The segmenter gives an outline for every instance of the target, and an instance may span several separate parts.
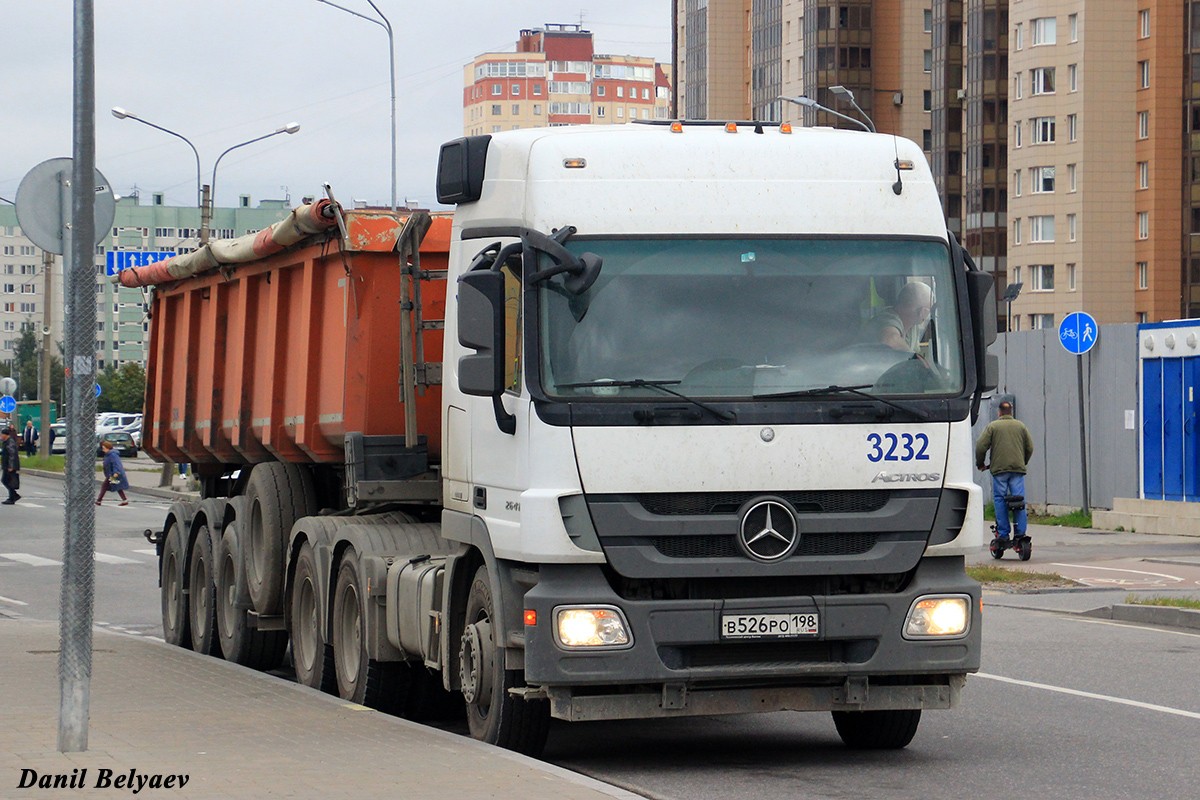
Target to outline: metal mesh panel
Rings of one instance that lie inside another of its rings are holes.
[[[654,546],[657,551],[666,557],[686,559],[744,557],[733,536],[666,536],[654,538]],[[844,556],[865,554],[875,546],[878,535],[871,533],[853,533],[849,534],[829,534],[802,536],[793,556]]]
[[[636,499],[646,511],[658,515],[699,515],[732,514],[752,499],[768,494],[782,498],[791,504],[798,513],[866,513],[876,511],[884,507],[890,498],[890,490],[837,490],[829,491],[739,492],[638,494]]]

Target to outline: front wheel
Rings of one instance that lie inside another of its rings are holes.
[[[548,700],[525,700],[512,695],[509,690],[524,685],[520,671],[504,669],[504,651],[495,644],[500,628],[496,616],[488,570],[482,565],[475,574],[466,605],[464,632],[460,644],[460,678],[471,736],[479,740],[535,757],[541,753],[549,731],[550,709]]]
[[[831,713],[838,732],[846,746],[855,749],[900,749],[906,747],[914,738],[921,716],[921,709],[851,712],[835,711]]]

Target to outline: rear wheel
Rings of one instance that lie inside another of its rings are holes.
[[[245,573],[245,555],[241,547],[244,534],[242,515],[246,506],[241,498],[235,498],[229,505],[234,514],[227,518],[224,531],[220,538],[215,561],[216,576],[215,585],[217,628],[221,648],[226,660],[255,669],[264,670],[274,669],[282,663],[288,641],[286,631],[263,631],[249,627],[248,613],[251,606]]]
[[[499,627],[487,567],[481,566],[476,572],[467,600],[463,632],[460,644],[460,678],[470,732],[474,738],[531,756],[540,754],[545,744],[549,730],[550,710],[548,700],[525,700],[512,695],[509,690],[524,685],[520,671],[504,669],[502,648],[496,646]]]
[[[166,531],[160,563],[161,575],[161,610],[163,625],[164,639],[168,644],[191,648],[191,641],[187,597],[184,591],[184,575],[186,551],[182,529],[178,521],[173,520]]]
[[[409,665],[405,662],[382,662],[370,658],[366,648],[366,594],[359,580],[359,569],[357,553],[349,548],[343,556],[338,572],[334,594],[331,624],[331,634],[337,693],[343,699],[391,713],[397,713],[402,710],[406,701],[410,677]]]
[[[293,587],[289,611],[293,660],[297,681],[312,688],[329,691],[334,688],[332,670],[327,670],[326,645],[322,631],[322,611],[319,600],[318,569],[315,554],[311,545],[305,542],[297,554]]]
[[[1027,537],[1023,537],[1018,545],[1018,554],[1021,561],[1027,561],[1031,558],[1032,548],[1031,540]]]
[[[214,576],[215,578],[214,550],[212,542],[212,529],[217,520],[209,519],[199,527],[192,549],[189,573],[189,618],[192,650],[207,655],[221,656],[221,650],[217,627]]]
[[[247,510],[246,543],[247,585],[254,608],[262,615],[275,615],[282,613],[285,564],[285,555],[291,530],[296,520],[315,511],[315,496],[309,474],[298,465],[280,462],[269,462],[255,466],[251,474],[246,497]]]
[[[851,712],[835,711],[831,713],[839,735],[847,746],[854,749],[898,749],[906,747],[914,737],[920,721],[921,709]]]
[[[1003,557],[1004,549],[998,538],[993,538],[989,546],[990,551],[992,558],[998,560]]]

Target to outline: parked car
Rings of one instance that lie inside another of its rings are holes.
[[[105,440],[111,442],[115,451],[123,458],[137,456],[138,448],[131,435],[123,431],[114,431],[107,433],[99,433],[96,437],[96,455],[101,458],[104,454],[101,445]]]
[[[65,454],[66,450],[66,422],[56,422],[51,425],[50,428],[52,434],[50,448],[51,454]]]
[[[128,431],[131,427],[140,425],[142,414],[136,414],[113,412],[106,412],[97,415],[96,426],[97,433],[106,433],[114,431]]]

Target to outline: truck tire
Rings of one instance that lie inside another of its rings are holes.
[[[380,662],[367,655],[365,628],[366,622],[365,591],[359,579],[358,554],[351,548],[344,552],[338,571],[333,600],[333,614],[331,622],[331,634],[337,693],[342,699],[389,713],[399,713],[405,706],[410,678],[409,665],[405,662]]]
[[[250,601],[246,578],[245,556],[240,545],[244,535],[244,501],[239,497],[230,502],[235,514],[227,516],[214,561],[216,566],[215,585],[217,629],[221,649],[226,660],[259,670],[269,670],[278,667],[283,661],[288,641],[286,631],[262,631],[250,628],[248,617]]]
[[[221,656],[221,650],[217,627],[215,588],[214,582],[215,566],[212,530],[217,520],[209,519],[199,527],[192,546],[189,570],[189,587],[188,603],[191,634],[191,646],[194,651],[206,655]]]
[[[845,745],[854,749],[900,749],[906,747],[914,738],[921,716],[921,709],[854,712],[833,711],[832,715],[837,730]]]
[[[187,596],[184,591],[185,582],[186,552],[182,528],[178,520],[172,520],[165,534],[160,562],[161,598],[161,607],[164,639],[169,644],[187,648],[191,648],[191,640]]]
[[[311,545],[306,541],[301,547],[295,561],[294,582],[290,600],[289,615],[293,661],[297,681],[307,686],[332,694],[336,693],[332,655],[332,648],[327,646],[322,633],[322,616],[324,612],[320,598],[317,560]]]
[[[524,685],[520,671],[504,669],[502,649],[496,646],[492,623],[496,616],[488,570],[482,565],[476,573],[468,595],[465,609],[464,630],[460,645],[460,676],[469,729],[473,738],[534,757],[541,753],[549,732],[550,709],[548,700],[526,700],[513,696],[509,690]]]
[[[247,583],[253,608],[263,615],[282,614],[287,544],[292,527],[297,520],[314,512],[315,498],[310,475],[299,465],[280,462],[267,462],[254,467],[251,473],[246,498],[247,509],[246,544]]]

